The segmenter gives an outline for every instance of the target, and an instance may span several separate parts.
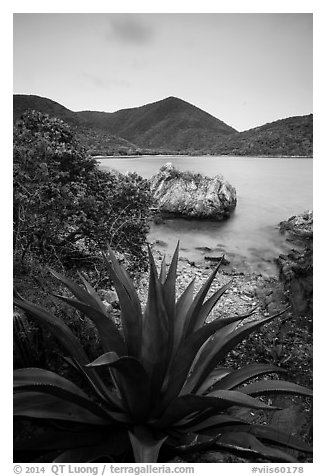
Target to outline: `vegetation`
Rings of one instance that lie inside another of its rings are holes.
[[[313,114],[299,117],[293,117],[277,121],[239,133],[230,135],[214,147],[207,150],[209,153],[218,154],[227,154],[246,156],[301,156],[312,157],[313,153]]]
[[[148,229],[149,210],[151,199],[148,182],[136,174],[121,175],[116,172],[103,172],[99,170],[95,160],[86,155],[85,151],[77,142],[69,126],[60,120],[34,111],[24,114],[14,127],[14,257],[16,265],[28,267],[31,262],[56,263],[64,267],[79,266],[94,263],[94,258],[108,241],[116,250],[129,254],[132,259],[141,262],[143,258],[143,247]]]
[[[74,112],[51,100],[36,96],[14,95],[14,119],[18,118],[27,109],[34,109],[62,119],[73,127],[80,141],[92,155],[125,155],[165,153],[170,154],[188,154],[192,155],[205,154],[215,155],[272,156],[312,156],[313,130],[313,115],[284,119],[239,133],[233,128],[198,108],[175,97],[171,97],[141,107],[125,109],[111,113],[86,111]]]
[[[194,299],[193,294],[194,280],[176,300],[176,282],[178,255],[177,247],[168,272],[164,260],[158,275],[150,249],[150,277],[147,303],[143,312],[135,289],[127,273],[109,249],[110,260],[104,255],[106,267],[117,292],[121,308],[121,325],[117,327],[93,287],[82,277],[84,288],[54,271],[54,275],[74,296],[56,295],[58,299],[72,306],[86,316],[97,329],[103,353],[91,361],[69,327],[46,310],[21,298],[15,299],[15,304],[53,333],[69,358],[73,374],[82,376],[77,385],[68,379],[48,370],[37,368],[18,369],[14,373],[14,413],[16,417],[45,421],[48,430],[42,434],[35,432],[19,443],[17,450],[50,451],[50,461],[64,462],[119,461],[154,462],[189,449],[193,451],[212,445],[228,452],[244,450],[250,453],[263,455],[273,461],[293,462],[297,460],[283,448],[293,448],[303,451],[311,451],[304,443],[269,426],[248,423],[226,412],[235,405],[246,408],[272,410],[276,408],[254,397],[271,393],[288,393],[311,396],[310,389],[281,380],[258,380],[259,376],[283,371],[277,366],[257,363],[238,369],[218,365],[232,348],[250,334],[282,313],[260,319],[252,319],[253,310],[244,315],[217,319],[205,324],[211,311],[229,287],[230,282],[205,299],[219,267],[214,270]]]

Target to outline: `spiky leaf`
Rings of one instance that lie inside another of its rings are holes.
[[[252,383],[245,386],[237,389],[243,393],[249,395],[260,395],[268,393],[285,393],[301,395],[308,396],[313,396],[313,392],[308,388],[290,382],[279,380],[265,380]]]
[[[128,351],[128,355],[139,358],[141,350],[142,332],[142,315],[140,302],[135,289],[128,275],[121,264],[119,264],[111,249],[109,247],[109,255],[111,262],[111,264],[105,255],[104,257],[105,263],[118,295],[121,311],[121,319],[124,336]]]
[[[212,390],[224,389],[227,390],[233,389],[241,384],[242,384],[250,379],[258,376],[264,374],[271,373],[275,373],[286,372],[286,370],[281,368],[274,365],[266,364],[250,364],[242,368],[230,372],[213,385]]]
[[[133,431],[129,431],[129,435],[130,439],[132,445],[136,463],[156,463],[157,461],[159,452],[162,445],[167,438],[167,435],[163,437],[159,438],[155,438],[153,433],[145,427],[141,426],[136,426]]]
[[[65,399],[41,392],[29,392],[14,393],[14,416],[25,416],[33,418],[46,419],[51,419],[77,422],[95,425],[107,425],[110,421],[107,419],[101,418],[86,408]]]
[[[122,398],[125,403],[125,411],[130,413],[131,418],[136,421],[141,420],[149,413],[151,394],[150,390],[151,390],[149,378],[141,363],[133,357],[129,357],[127,356],[119,358],[115,353],[106,353],[98,358],[93,362],[87,365],[90,367],[107,366],[115,370],[114,374],[114,378],[116,382]]]
[[[104,352],[114,351],[119,355],[126,355],[127,351],[126,346],[118,329],[110,317],[105,313],[95,307],[80,301],[63,296],[52,294],[56,297],[70,305],[82,313],[94,323],[98,330],[101,343]]]

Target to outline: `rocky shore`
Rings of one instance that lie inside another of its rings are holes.
[[[289,254],[281,254],[276,261],[280,270],[280,279],[284,286],[285,290],[289,296],[289,299],[295,311],[298,316],[312,316],[313,308],[313,211],[308,211],[300,215],[294,216],[280,223],[280,232],[284,234],[287,241],[289,241],[293,247]]]

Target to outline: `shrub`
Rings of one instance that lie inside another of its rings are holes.
[[[86,380],[83,388],[51,371],[35,368],[19,369],[14,372],[14,415],[48,421],[65,422],[65,426],[55,426],[46,433],[46,438],[31,437],[26,443],[25,449],[58,450],[52,458],[55,462],[85,462],[97,461],[105,455],[109,460],[124,461],[131,457],[137,462],[156,462],[160,453],[190,449],[195,450],[210,445],[233,452],[240,449],[278,461],[292,462],[297,460],[281,448],[288,447],[304,451],[311,451],[304,443],[267,425],[250,424],[226,413],[231,406],[268,410],[276,409],[254,396],[277,392],[283,392],[309,396],[313,393],[307,388],[281,380],[258,380],[260,375],[283,371],[278,367],[268,364],[253,364],[241,369],[224,368],[218,364],[233,347],[252,332],[276,318],[281,313],[261,319],[244,320],[253,315],[254,309],[247,314],[226,318],[217,318],[209,323],[205,323],[210,312],[229,287],[230,282],[206,299],[211,284],[218,270],[218,265],[197,295],[193,299],[194,280],[176,300],[177,248],[168,271],[164,260],[158,275],[150,249],[150,277],[147,302],[144,312],[129,276],[110,250],[110,261],[104,257],[108,272],[115,285],[121,307],[121,329],[117,328],[97,294],[87,281],[82,277],[84,288],[54,271],[54,275],[75,297],[56,296],[87,316],[97,327],[104,353],[91,362],[77,339],[65,324],[45,310],[25,300],[16,299],[14,303],[52,331],[70,357],[72,365]],[[132,447],[133,457],[128,454]]]
[[[151,200],[148,182],[135,174],[124,175],[113,172],[107,173],[100,171],[95,160],[86,155],[85,151],[75,140],[70,128],[63,121],[32,111],[24,114],[14,129],[14,255],[16,263],[25,264],[29,259],[40,260],[47,263],[57,261],[68,267],[83,262],[94,263],[94,255],[108,242],[117,250],[129,253],[132,258],[141,260],[143,256],[143,247],[148,229],[149,211]]]

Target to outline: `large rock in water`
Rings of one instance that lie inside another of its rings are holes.
[[[294,216],[288,220],[280,223],[280,231],[286,235],[288,241],[292,243],[294,247],[290,253],[286,255],[284,254],[280,255],[276,261],[279,267],[281,280],[284,284],[285,290],[288,291],[290,300],[297,315],[302,316],[307,315],[312,317],[313,305],[313,212],[309,211],[300,215]]]
[[[188,218],[222,220],[229,217],[236,205],[237,201],[235,188],[232,186],[220,175],[210,178],[197,173],[179,171],[171,164],[169,163],[161,167],[158,173],[151,178],[151,187],[157,207],[160,212],[174,216]]]

